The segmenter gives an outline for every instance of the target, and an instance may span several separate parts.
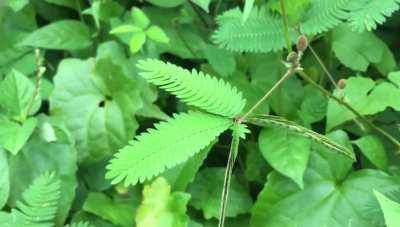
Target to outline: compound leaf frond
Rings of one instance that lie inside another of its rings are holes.
[[[372,0],[360,0],[352,2],[349,8],[350,11],[348,20],[350,25],[354,31],[362,32],[366,30],[369,31],[376,29],[378,24],[382,24],[386,21],[386,17],[391,16],[395,11],[399,10],[400,6],[399,7],[400,1],[398,0],[378,0],[380,1]]]
[[[167,122],[162,122],[155,125],[155,129],[150,129],[146,132],[141,134],[118,152],[107,167],[107,178],[113,179],[112,183],[115,184],[124,180],[125,185],[134,184],[150,179],[169,168],[171,168],[185,161],[204,148],[208,145],[218,136],[232,125],[232,120],[227,118],[206,113],[191,111],[193,112],[177,114],[172,119]]]
[[[234,8],[234,9],[227,11],[218,17],[217,20],[219,27],[214,33],[212,37],[215,44],[232,51],[259,52],[263,53],[273,51],[279,51],[285,47],[284,33],[281,19],[278,15],[273,15],[265,11],[254,8],[245,22],[242,21],[243,14],[239,8]],[[290,37],[294,42],[296,39],[296,32],[292,29],[290,29]]]
[[[242,97],[242,95],[236,88],[225,82],[209,75],[195,70],[191,72],[175,65],[158,60],[152,59],[148,59],[139,62],[137,66],[143,71],[139,74],[151,83],[171,93],[176,96],[182,101],[187,104],[201,109],[211,113],[228,117],[235,117],[241,112],[245,105],[245,101]]]

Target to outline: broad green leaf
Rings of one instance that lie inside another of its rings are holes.
[[[385,220],[387,227],[397,227],[400,223],[400,204],[393,201],[388,198],[383,194],[376,190],[374,190],[374,193],[379,202],[379,203],[384,214]]]
[[[131,11],[132,21],[133,19],[134,24],[142,29],[146,29],[149,26],[150,22],[149,18],[146,15],[140,8],[134,7],[133,7]]]
[[[187,0],[145,0],[157,6],[168,8],[175,7],[185,2]]]
[[[153,181],[150,185],[146,185],[143,190],[143,199],[141,204],[137,210],[135,219],[137,227],[186,227],[189,221],[189,219],[186,213],[186,205],[189,201],[190,195],[182,192],[175,192],[171,193],[171,188],[167,181],[164,178],[160,177]]]
[[[370,64],[374,64],[384,75],[395,69],[396,65],[394,57],[387,45],[371,32],[358,33],[353,31],[347,26],[340,26],[333,31],[333,38],[332,47],[335,54],[342,64],[354,70],[365,72]]]
[[[225,170],[224,168],[209,167],[199,172],[196,177],[194,182],[190,185],[188,190],[192,196],[189,204],[199,210],[202,210],[203,214],[206,219],[215,218],[219,218],[221,193],[223,189],[224,176]],[[231,179],[228,201],[226,209],[226,217],[232,217],[249,212],[252,205],[252,201],[250,196],[246,190],[238,181],[234,174]]]
[[[133,80],[138,83],[138,87],[140,95],[142,99],[142,105],[138,104],[140,108],[137,113],[138,115],[151,118],[155,118],[163,120],[168,120],[169,116],[162,112],[159,106],[153,104],[157,98],[157,90],[150,86],[145,79],[138,75],[134,63],[138,59],[127,59],[125,55],[125,51],[122,46],[117,43],[113,41],[111,42],[106,42],[100,45],[98,49],[97,58],[100,59],[110,59],[113,64],[121,67],[124,73],[130,77],[133,75]],[[119,83],[115,83],[117,84],[116,88],[119,89]],[[126,82],[121,84],[126,85]]]
[[[19,71],[26,75],[30,74],[36,70],[36,65],[34,52],[25,47],[17,47],[17,44],[21,41],[28,35],[36,29],[36,14],[33,7],[24,7],[22,11],[14,12],[6,7],[1,7],[2,3],[5,5],[7,1],[0,1],[0,32],[1,36],[0,49],[0,71],[4,74],[8,74],[14,69]]]
[[[50,98],[50,109],[53,114],[62,118],[75,139],[77,148],[79,152],[79,160],[83,161],[91,162],[102,159],[109,156],[128,141],[128,139],[132,138],[137,127],[137,123],[133,116],[137,109],[141,107],[141,102],[135,82],[124,75],[120,67],[115,65],[108,60],[100,60],[96,63],[93,59],[85,61],[74,59],[66,59],[61,62],[56,75],[54,79],[55,89]]]
[[[298,109],[301,105],[304,95],[304,88],[301,83],[297,78],[293,77],[285,82],[271,97],[269,102],[272,109],[279,115],[285,117],[289,119],[294,119],[298,114]],[[265,92],[266,91],[271,88],[273,84],[275,84],[277,80],[272,80],[268,82],[270,82],[271,87],[269,86],[264,88]],[[279,79],[280,77],[282,75],[279,75]]]
[[[390,107],[396,110],[400,111],[400,92],[400,88],[389,82],[385,82],[375,83],[372,79],[358,76],[359,77],[352,77],[348,79],[346,87],[342,90],[335,90],[335,95],[343,94],[343,99],[357,111],[363,115],[372,115],[383,111],[387,108]],[[327,125],[326,127],[328,131],[337,126],[343,123],[355,118],[354,114],[341,105],[337,103],[337,101],[330,99],[328,103],[327,120]],[[392,76],[392,80],[400,76]]]
[[[10,191],[10,183],[9,168],[7,154],[3,149],[0,149],[0,211],[6,203],[8,199]],[[0,220],[0,222],[1,224],[2,222]]]
[[[146,33],[142,32],[136,32],[132,37],[129,42],[130,51],[133,53],[135,53],[139,51],[142,47],[146,40]]]
[[[374,196],[372,192],[373,189],[385,191],[395,190],[400,188],[399,180],[381,171],[375,170],[367,170],[351,171],[351,164],[337,154],[324,151],[323,148],[317,146],[311,153],[309,164],[305,174],[305,186],[303,190],[298,189],[296,185],[286,178],[275,172],[271,173],[252,210],[251,227],[280,227],[284,226],[297,227],[319,227],[323,226],[332,227],[341,227],[345,226],[360,227],[375,227],[380,226],[383,218],[379,210],[376,210],[377,204],[373,205],[375,200]],[[342,165],[347,167],[341,168]]]
[[[259,136],[259,147],[264,157],[274,169],[293,180],[301,188],[303,188],[303,175],[306,168],[311,148],[311,140],[305,137],[300,136],[284,128],[271,127],[263,129]]]
[[[328,100],[322,93],[315,88],[310,85],[305,87],[304,92],[304,98],[298,111],[298,113],[305,125],[309,125],[313,123],[321,121],[326,115],[327,110]]]
[[[35,100],[32,100],[35,89],[34,85],[26,76],[21,73],[17,71],[13,70],[6,77],[0,84],[0,106],[3,106],[6,110],[7,114],[11,117],[18,120],[23,121],[27,116],[35,113],[39,109],[41,101],[40,96],[37,96]],[[30,109],[30,113],[27,113],[29,107]]]
[[[42,138],[47,142],[53,142],[57,140],[57,137],[55,132],[55,128],[49,123],[46,122],[42,124],[40,128],[40,132],[41,138]]]
[[[396,71],[398,72],[393,72],[389,73],[388,77],[390,81],[391,81],[397,85],[397,87],[399,87],[400,89],[400,71]]]
[[[7,5],[12,8],[12,10],[16,12],[22,9],[27,5],[29,4],[29,0],[9,0],[11,1],[7,1],[9,2],[5,4],[9,4]]]
[[[70,207],[75,196],[76,186],[77,188],[76,176],[77,166],[76,151],[70,143],[68,137],[62,136],[67,133],[60,130],[57,142],[47,142],[41,138],[39,133],[34,133],[28,142],[16,156],[10,156],[9,162],[11,190],[8,205],[15,206],[16,201],[20,199],[22,193],[35,178],[46,171],[53,171],[56,173],[56,177],[61,180],[61,197],[58,205],[55,222],[57,226],[61,226],[68,215]],[[52,122],[45,120],[48,118],[41,118],[40,125],[44,122]]]
[[[85,9],[82,13],[82,14],[91,15],[95,21],[97,29],[98,28],[102,26],[100,22],[102,21],[109,24],[109,20],[115,17],[117,17],[121,15],[125,9],[116,1],[110,0],[94,0],[89,8]]]
[[[386,44],[381,46],[383,51],[381,59],[378,63],[374,64],[378,71],[383,75],[385,75],[394,70],[398,67],[396,67],[397,65],[396,60],[392,52]]]
[[[21,43],[21,45],[26,46],[30,46],[48,49],[73,50],[86,48],[91,45],[91,39],[89,29],[86,25],[81,22],[74,20],[62,20],[50,24],[40,28],[32,33],[25,39]]]
[[[124,227],[130,227],[134,226],[133,215],[135,211],[135,207],[134,204],[130,204],[126,202],[119,201],[115,201],[111,198],[102,193],[92,192],[88,194],[88,195],[83,206],[83,210],[85,211],[99,216],[106,220],[107,220],[116,225]]]
[[[110,33],[111,34],[127,33],[134,32],[141,32],[143,31],[142,28],[138,27],[134,25],[123,25],[119,26],[111,30]]]
[[[156,42],[163,43],[167,43],[169,42],[169,38],[168,37],[165,33],[161,28],[161,27],[154,25],[152,25],[146,32],[146,36],[147,34],[148,38]]]
[[[37,118],[28,118],[27,120],[20,124],[16,122],[0,117],[0,146],[11,152],[15,156],[25,144],[33,132],[37,124]]]
[[[224,49],[222,49],[212,45],[206,45],[204,49],[204,55],[207,60],[211,65],[216,72],[222,76],[227,77],[233,74],[236,68],[236,62],[233,53],[228,51]]]
[[[259,148],[259,144],[252,141],[250,141],[245,144],[245,148],[247,152],[245,163],[246,168],[245,171],[245,175],[247,180],[250,181],[254,181],[258,183],[264,184],[266,177],[266,173],[271,169],[267,164]]]
[[[201,8],[206,12],[209,13],[209,7],[211,0],[189,0]]]
[[[163,29],[170,41],[168,45],[159,43],[157,46],[157,52],[164,53],[166,52],[171,53],[185,59],[190,58],[194,58],[202,56],[202,49],[205,42],[202,37],[204,34],[199,27],[195,26],[191,24],[182,24],[170,26],[176,24],[177,12],[174,8],[170,9],[153,7],[143,9],[149,17],[152,22],[152,24],[160,26]],[[189,46],[186,44],[190,44]]]
[[[112,187],[112,186],[111,182],[104,177],[106,174],[106,168],[105,168],[109,160],[105,159],[85,166],[86,171],[82,175],[81,177],[85,179],[87,186],[91,191],[95,191],[100,192],[108,189]]]
[[[385,152],[385,148],[382,143],[378,137],[372,135],[368,135],[368,136],[361,137],[361,138],[353,142],[360,148],[361,151],[367,158],[372,163],[377,167],[383,170],[387,170],[388,168],[388,159]]]

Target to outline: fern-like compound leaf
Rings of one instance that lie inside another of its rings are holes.
[[[212,36],[213,42],[221,47],[232,51],[259,52],[265,53],[266,52],[282,50],[285,45],[283,25],[280,17],[269,14],[264,10],[260,10],[256,8],[253,9],[245,22],[242,21],[243,14],[239,8],[234,8],[234,9],[227,11],[218,17],[217,20],[219,27]],[[290,29],[290,37],[294,43],[296,39],[296,32],[292,29]]]
[[[315,132],[298,124],[294,122],[289,121],[281,117],[269,115],[261,115],[263,116],[258,116],[247,119],[248,122],[262,127],[271,126],[276,126],[281,127],[296,133],[300,135],[308,138],[319,144],[320,144],[329,149],[345,155],[354,160],[356,160],[354,153],[346,147],[342,146],[325,136]]]
[[[385,22],[387,17],[391,16],[394,12],[400,9],[400,0],[310,0],[310,6],[296,23],[290,25],[289,32],[289,37],[293,43],[298,35],[294,28],[299,28],[301,33],[307,35],[314,35],[325,32],[339,25],[344,22],[349,22],[350,26],[356,31],[362,32],[366,30],[371,30],[376,29],[377,25]],[[254,8],[248,16],[247,20],[243,22],[243,13],[238,7],[225,12],[217,18],[218,28],[212,36],[214,43],[222,47],[232,51],[247,52],[260,52],[264,53],[268,52],[281,50],[285,47],[284,32],[284,28],[281,15],[276,15],[260,9]]]
[[[305,14],[300,25],[301,30],[302,34],[313,35],[327,31],[332,28],[340,24],[345,20],[348,19],[348,12],[346,8],[351,1],[352,0],[311,0],[311,6],[309,10]]]
[[[155,125],[155,129],[150,129],[146,132],[141,134],[127,146],[121,149],[115,156],[107,167],[108,171],[106,177],[113,180],[112,183],[115,184],[124,180],[125,185],[134,184],[150,179],[167,169],[175,166],[180,163],[184,162],[212,142],[218,136],[232,125],[232,120],[227,118],[210,114],[193,111],[191,112],[178,114],[172,119],[167,122],[162,122]]]
[[[138,67],[143,71],[139,74],[144,77],[149,82],[177,96],[182,101],[189,105],[194,106],[211,113],[229,117],[234,117],[240,113],[245,105],[245,101],[242,97],[242,94],[235,88],[223,81],[211,76],[195,70],[191,72],[175,65],[154,59],[149,59],[138,62]]]
[[[400,0],[356,0],[352,1],[349,7],[349,18],[348,20],[353,30],[360,32],[362,32],[366,30],[369,31],[376,29],[378,24],[382,24],[386,21],[386,17],[391,16],[395,11],[399,10]]]
[[[11,227],[17,226],[36,227],[47,227],[54,226],[53,221],[55,217],[60,197],[60,189],[61,181],[56,177],[54,173],[47,172],[36,178],[28,188],[22,193],[22,200],[17,201],[16,205],[16,209],[12,209],[11,213],[2,213],[0,214],[2,222],[0,226]]]
[[[60,180],[56,178],[54,172],[52,173],[45,173],[34,180],[30,186],[22,195],[23,201],[17,201],[17,208],[22,212],[24,216],[26,221],[30,223],[41,223],[52,222],[56,215],[57,207],[60,197]]]

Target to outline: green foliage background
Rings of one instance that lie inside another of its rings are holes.
[[[235,145],[239,139],[239,149],[230,184],[225,226],[232,227],[400,227],[400,157],[400,82],[399,60],[400,0],[249,0],[243,1],[223,0],[4,0],[0,5],[0,227],[50,226],[91,227],[209,227],[218,225],[225,173],[233,132]],[[311,47],[302,55],[301,66],[313,83],[294,74],[280,86],[265,103],[261,104],[247,123],[254,125],[232,125],[234,120],[252,107],[286,72],[287,44],[295,46],[299,34],[307,36]],[[315,84],[334,94],[342,103],[326,96]],[[343,103],[350,105],[359,116],[344,108]],[[282,15],[287,17],[288,29],[286,33]],[[356,156],[355,161],[336,151]],[[285,2],[285,13],[280,7]],[[326,70],[334,77],[329,79]]]

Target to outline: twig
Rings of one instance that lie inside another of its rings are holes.
[[[264,96],[241,117],[238,120],[239,125],[241,123],[255,110],[268,98],[272,95],[275,90],[291,75],[294,73],[295,73],[296,69],[292,67],[290,67],[278,82],[274,84],[274,85]]]
[[[225,216],[226,208],[228,203],[230,183],[231,183],[232,172],[236,158],[238,151],[239,145],[239,141],[240,139],[238,134],[237,133],[237,128],[240,123],[236,120],[234,125],[235,129],[233,130],[232,139],[229,155],[226,167],[224,178],[223,188],[221,196],[221,200],[219,221],[218,227],[224,227],[225,221]]]
[[[315,87],[328,97],[334,100],[339,104],[345,107],[364,123],[366,125],[378,132],[390,141],[399,148],[400,148],[400,142],[387,132],[374,124],[362,115],[350,105],[348,103],[332,94],[324,88],[311,79],[304,71],[298,70],[297,72],[302,78]]]
[[[40,50],[38,49],[35,50],[37,68],[36,75],[36,84],[35,89],[33,93],[30,101],[27,108],[24,117],[23,115],[23,120],[25,120],[29,115],[38,96],[40,91],[43,74],[45,73],[46,69],[47,68],[43,67],[43,58],[44,57],[40,56]]]
[[[338,89],[338,86],[333,77],[330,73],[326,66],[323,62],[319,56],[314,50],[311,45],[310,43],[309,46],[308,46],[312,54],[319,64],[331,82],[335,87],[336,88]]]

